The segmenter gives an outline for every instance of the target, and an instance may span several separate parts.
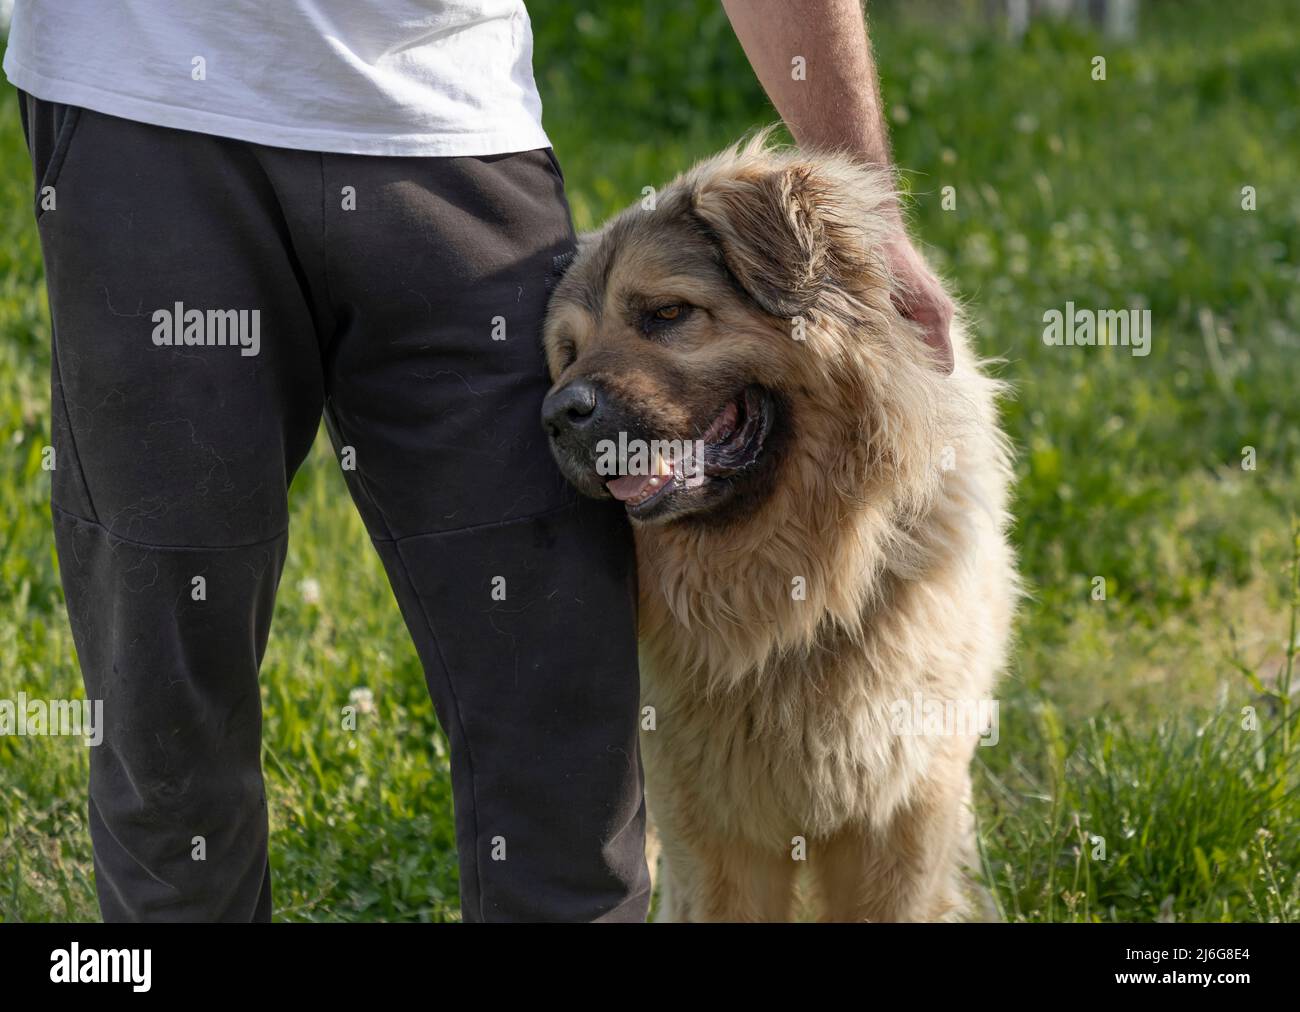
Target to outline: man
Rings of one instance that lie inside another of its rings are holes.
[[[531,29],[521,0],[286,0],[273,4],[234,0],[215,14],[199,3],[75,0],[48,5],[18,0],[4,68],[22,94],[53,323],[53,515],[62,577],[88,697],[104,700],[105,737],[91,757],[90,812],[100,906],[106,920],[268,920],[272,912],[257,678],[287,543],[287,489],[324,416],[346,477],[413,636],[451,752],[464,919],[643,921],[649,897],[638,748],[634,570],[629,532],[619,504],[577,499],[551,464],[537,416],[548,383],[537,340],[549,286],[574,241],[561,175],[548,146],[531,69]],[[759,76],[800,143],[850,149],[883,164],[889,157],[862,15],[856,0],[728,0],[727,11]],[[942,340],[952,308],[910,244],[899,242],[893,265],[915,293],[908,310]],[[806,80],[790,75],[794,55],[806,60]]]

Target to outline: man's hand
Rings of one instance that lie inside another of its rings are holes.
[[[863,10],[858,0],[722,0],[734,29],[758,78],[797,142],[807,148],[846,151],[885,168],[892,168],[875,67],[871,53]],[[903,289],[894,299],[903,313],[923,327],[926,344],[933,350],[937,367],[949,373],[954,365],[949,329],[956,307],[905,232],[900,217],[898,237],[887,250],[891,268]],[[796,57],[802,58],[803,76],[792,73]]]
[[[950,373],[954,365],[953,351],[949,331],[955,312],[954,303],[938,279],[905,233],[901,233],[888,247],[887,256],[891,269],[900,289],[894,296],[895,304],[903,315],[914,321],[923,328],[925,342],[934,354],[936,366],[944,373]]]

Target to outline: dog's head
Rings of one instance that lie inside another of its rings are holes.
[[[861,496],[870,469],[905,467],[917,433],[929,420],[931,386],[944,374],[915,328],[897,313],[884,248],[901,234],[888,175],[841,156],[816,156],[771,149],[763,136],[708,160],[581,240],[577,256],[555,289],[543,333],[553,384],[542,410],[554,456],[568,479],[585,494],[620,499],[635,522],[718,521],[751,516],[779,491],[811,507],[836,492]]]

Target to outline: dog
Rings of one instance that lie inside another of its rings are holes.
[[[970,766],[981,728],[910,720],[917,708],[988,700],[1004,662],[1018,590],[1014,559],[1006,537],[1011,455],[996,414],[1001,387],[970,349],[963,320],[955,320],[942,356],[898,309],[901,294],[883,251],[903,233],[890,174],[844,155],[775,147],[764,132],[694,166],[657,193],[653,207],[635,205],[579,240],[574,259],[555,284],[542,335],[552,386],[541,411],[551,450],[566,478],[583,494],[620,499],[634,527],[638,567],[643,753],[648,811],[663,846],[657,919],[668,921],[780,921],[812,903],[811,915],[830,921],[915,921],[968,918],[973,842]]]

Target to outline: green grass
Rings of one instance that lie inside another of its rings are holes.
[[[1300,27],[1284,2],[1148,4],[1138,42],[1117,46],[1076,25],[1040,24],[1014,45],[986,26],[924,15],[903,22],[884,5],[874,27],[898,163],[905,168],[916,230],[975,318],[981,346],[1016,390],[1004,416],[1019,453],[1015,537],[1029,589],[1001,702],[1001,744],[977,757],[983,874],[1005,918],[1016,920],[1298,920],[1299,813],[1295,711],[1284,695],[1294,657],[1291,518],[1300,488],[1300,415],[1295,394],[1300,312],[1300,192],[1293,181],[1300,158]],[[322,438],[292,487],[292,542],[262,680],[277,915],[287,920],[446,920],[458,917],[446,746],[377,559],[359,550],[366,537]],[[774,117],[712,0],[622,8],[556,0],[534,6],[539,84],[579,227],[589,227],[701,156]],[[0,697],[80,695],[80,681],[57,580],[39,452],[48,438],[48,317],[17,110],[7,86],[0,101],[0,415]],[[85,749],[69,740],[0,738],[0,921],[96,917],[84,809]],[[1154,317],[1153,353],[1144,359],[1114,350],[1046,348],[1040,339],[1043,313],[1068,301],[1091,308],[1148,306]],[[340,730],[339,710],[360,687],[375,700],[355,734]],[[1107,56],[1107,81],[1090,79],[1092,56]],[[1241,210],[1244,185],[1256,187],[1258,211]],[[956,210],[940,208],[943,187],[956,187]],[[1243,707],[1255,707],[1259,729],[1243,729]],[[1246,446],[1256,449],[1257,469],[1241,469]],[[1105,578],[1106,600],[1092,600],[1094,577]]]

